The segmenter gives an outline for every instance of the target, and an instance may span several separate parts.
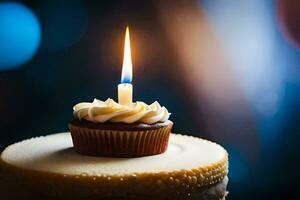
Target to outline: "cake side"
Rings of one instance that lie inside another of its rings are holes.
[[[214,175],[208,168],[205,173],[199,170],[184,170],[172,173],[135,174],[123,176],[108,176],[104,175],[94,176],[89,176],[85,174],[77,175],[72,175],[60,174],[22,169],[8,164],[0,160],[0,191],[4,199],[20,199],[41,198],[47,200],[68,199],[111,200],[137,200],[139,199],[150,200],[154,199],[161,200],[218,200],[225,199],[228,180],[226,174],[222,175]],[[209,177],[219,177],[218,179],[214,179],[207,177],[208,183],[204,184],[205,178],[203,174],[210,174]]]

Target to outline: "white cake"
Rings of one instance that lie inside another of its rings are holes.
[[[175,134],[171,134],[167,151],[163,154],[137,158],[119,158],[97,157],[86,156],[76,153],[73,149],[71,137],[69,133],[62,133],[30,139],[12,145],[6,148],[1,155],[0,167],[1,177],[0,184],[1,188],[6,188],[4,192],[4,196],[12,198],[26,197],[30,198],[32,194],[37,195],[41,198],[56,199],[65,199],[69,198],[76,199],[207,199],[216,200],[223,199],[226,192],[228,165],[228,158],[227,153],[221,146],[209,141],[193,137]]]

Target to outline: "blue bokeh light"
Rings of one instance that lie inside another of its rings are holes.
[[[207,11],[207,16],[226,53],[232,69],[235,73],[251,109],[258,124],[259,136],[262,140],[263,150],[272,151],[278,146],[279,139],[279,134],[282,128],[285,117],[281,109],[284,108],[284,103],[286,96],[285,86],[288,79],[287,73],[294,64],[291,58],[287,59],[291,54],[291,49],[286,48],[281,37],[280,39],[275,18],[274,5],[271,1],[247,0],[236,1],[230,0],[225,2],[220,0],[211,1],[205,0],[203,5]]]
[[[272,7],[268,1],[264,2],[257,0],[244,0],[238,1],[230,0],[226,2],[219,0],[213,1],[204,1],[205,8],[209,11],[207,15],[220,41],[226,52],[228,58],[231,63],[232,69],[237,75],[247,99],[250,103],[258,117],[262,119],[272,117],[278,112],[282,101],[283,88],[284,88],[283,68],[274,66],[283,65],[281,55],[275,56],[275,51],[278,46],[278,41],[276,41],[276,33],[274,17],[272,11]]]
[[[14,69],[19,67],[31,59],[35,54],[39,46],[41,38],[41,30],[39,22],[37,18],[33,12],[28,8],[21,4],[13,2],[4,2],[0,4],[0,70],[5,70]]]

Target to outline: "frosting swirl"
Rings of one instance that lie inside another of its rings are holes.
[[[168,120],[170,114],[166,108],[161,106],[157,101],[149,105],[143,102],[136,102],[129,105],[122,105],[116,102],[112,99],[107,99],[106,101],[102,101],[94,98],[94,101],[90,103],[91,102],[85,102],[77,104],[73,107],[74,112],[74,116],[80,120],[84,119],[90,121],[97,123],[111,122],[130,123],[139,122],[149,124],[160,122],[164,122]]]

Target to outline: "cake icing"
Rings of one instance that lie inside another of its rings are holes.
[[[163,154],[139,158],[123,159],[125,158],[112,158],[84,156],[77,153],[73,150],[71,138],[69,133],[57,134],[27,140],[17,143],[6,148],[1,155],[1,158],[4,162],[17,167],[29,170],[49,172],[70,175],[78,175],[85,174],[90,176],[103,175],[111,176],[118,175],[125,176],[134,173],[150,173],[171,172],[183,170],[202,169],[207,171],[212,170],[217,174],[221,173],[226,174],[227,166],[227,152],[220,146],[214,143],[202,139],[174,134],[170,135],[170,141],[168,150]]]
[[[143,102],[138,101],[129,105],[122,105],[118,103],[111,99],[107,99],[106,101],[102,101],[94,98],[94,101],[90,103],[91,102],[85,102],[77,104],[73,107],[74,112],[74,116],[80,120],[84,119],[90,121],[98,123],[111,122],[131,123],[138,122],[148,124],[153,124],[159,122],[166,122],[169,118],[170,114],[166,108],[162,106],[157,102],[155,102],[149,105]]]

